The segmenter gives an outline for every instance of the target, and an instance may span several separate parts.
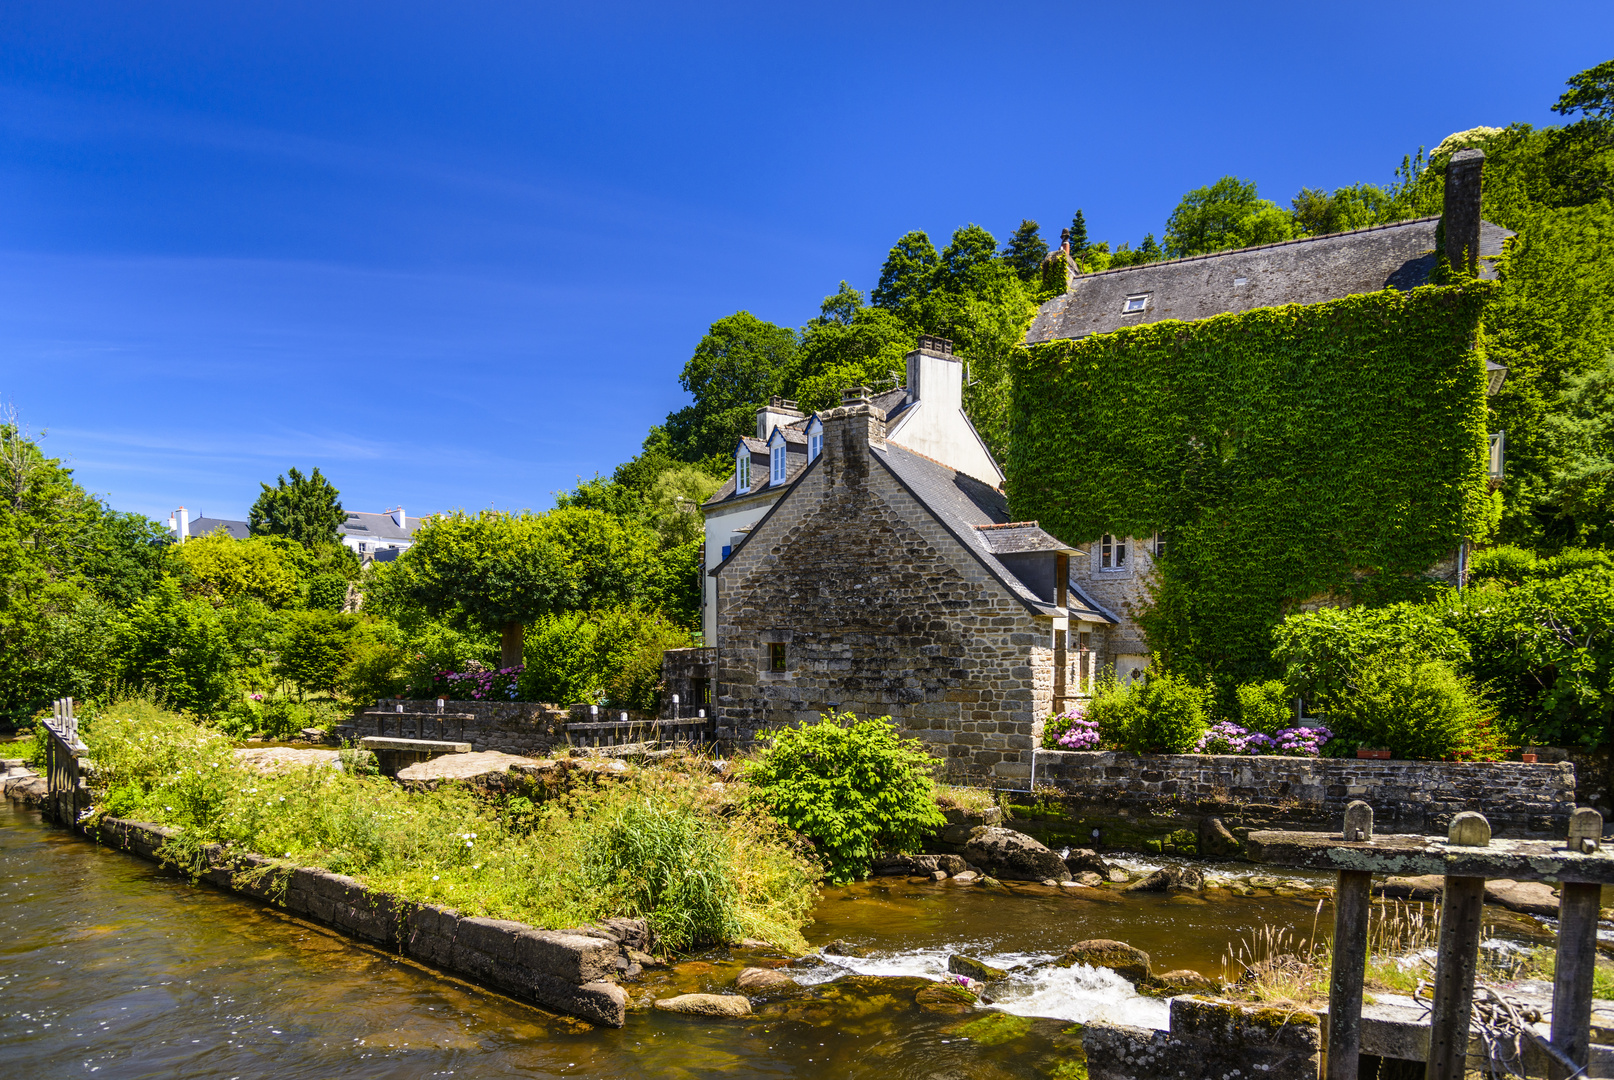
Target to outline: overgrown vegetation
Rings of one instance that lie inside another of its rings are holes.
[[[777,731],[766,748],[745,765],[742,775],[752,788],[754,802],[815,843],[831,880],[838,883],[865,877],[878,854],[917,850],[924,836],[946,825],[935,800],[934,763],[920,741],[900,739],[889,717],[858,717],[848,714],[826,714],[819,723]]]
[[[455,785],[418,793],[356,769],[307,768],[259,774],[237,767],[228,736],[139,699],[107,707],[82,727],[97,769],[98,812],[178,826],[182,831],[167,853],[184,865],[196,866],[206,843],[266,856],[285,866],[313,865],[351,876],[402,899],[445,903],[468,913],[520,920],[541,927],[568,927],[610,916],[643,916],[667,949],[678,950],[751,936],[796,949],[814,894],[815,869],[779,825],[750,810],[721,802],[703,765],[692,760],[682,769],[643,770],[618,782],[579,785],[548,801],[519,796],[498,807]]]

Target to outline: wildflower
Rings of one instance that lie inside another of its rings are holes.
[[[439,880],[439,876],[437,875],[433,875],[431,880],[435,882]]]

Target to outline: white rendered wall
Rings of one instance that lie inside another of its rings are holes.
[[[722,547],[739,543],[740,529],[752,526],[764,516],[785,489],[779,488],[749,498],[735,505],[725,505],[705,510],[705,557],[701,582],[703,644],[710,646],[716,644],[716,607],[714,601],[715,580],[707,573],[722,561]]]
[[[966,416],[962,408],[963,364],[958,360],[917,351],[907,358],[907,382],[910,398],[916,399],[886,432],[888,440],[994,486],[1003,484],[1003,474]]]

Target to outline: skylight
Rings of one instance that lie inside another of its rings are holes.
[[[1137,313],[1145,311],[1150,294],[1134,294],[1126,297],[1123,306],[1123,314]]]

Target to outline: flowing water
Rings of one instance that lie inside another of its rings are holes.
[[[491,1076],[582,1077],[1072,1077],[1079,1052],[1079,1022],[1097,1019],[1164,1027],[1165,1007],[1105,969],[1030,967],[1087,937],[1123,939],[1151,953],[1156,971],[1188,967],[1216,976],[1224,949],[1264,923],[1311,935],[1317,901],[1288,897],[1119,897],[1107,890],[1016,885],[997,890],[889,878],[825,891],[807,936],[815,947],[839,939],[851,955],[815,957],[789,968],[808,988],[795,997],[760,1004],[750,1019],[713,1021],[635,1008],[622,1030],[591,1028],[470,986],[243,899],[165,875],[149,863],[43,825],[36,814],[0,802],[0,1076],[44,1080],[57,1077],[274,1078]],[[914,1004],[914,976],[939,977],[954,951],[1015,971],[990,1007],[932,1011]],[[785,958],[718,950],[627,987],[637,1004],[679,992],[729,989],[742,966]]]

